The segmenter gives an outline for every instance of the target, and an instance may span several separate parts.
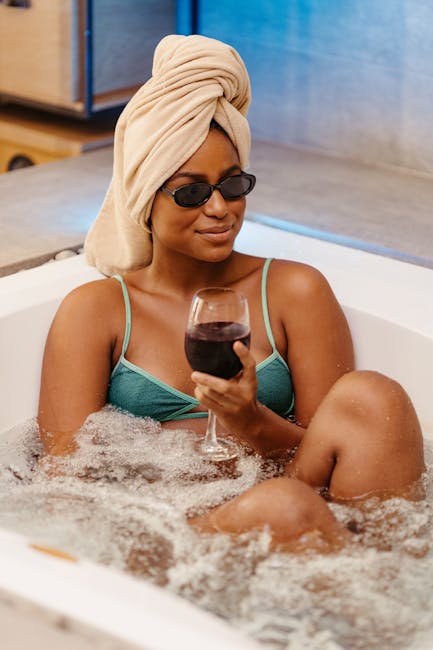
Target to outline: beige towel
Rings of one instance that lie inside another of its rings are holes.
[[[113,176],[101,209],[86,238],[85,252],[88,262],[107,275],[139,268],[148,264],[152,256],[152,243],[146,227],[155,193],[191,156],[206,139],[212,117],[224,128],[237,148],[242,168],[247,167],[250,148],[250,133],[246,115],[250,100],[250,85],[247,71],[238,53],[225,43],[198,35],[189,36],[169,35],[162,39],[155,49],[152,76],[137,92],[122,112],[115,129]]]

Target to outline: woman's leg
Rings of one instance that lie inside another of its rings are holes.
[[[306,432],[294,459],[288,466],[288,473],[292,478],[284,477],[271,479],[255,486],[240,496],[202,516],[189,521],[204,532],[223,532],[237,534],[251,530],[269,527],[274,545],[282,545],[288,550],[301,550],[307,546],[328,550],[341,546],[350,535],[336,520],[325,502],[311,487],[327,487],[332,496],[348,499],[373,493],[387,495],[398,492],[414,483],[425,469],[422,436],[419,423],[411,401],[399,384],[379,373],[367,371],[355,371],[345,375],[338,380],[320,405]]]
[[[190,519],[190,523],[203,532],[220,532],[238,534],[253,530],[268,528],[274,546],[285,546],[287,550],[298,550],[299,548],[312,547],[327,551],[342,545],[348,534],[338,523],[326,503],[311,487],[300,481],[286,477],[280,477],[265,481],[252,487],[244,493],[203,516]]]
[[[371,493],[386,494],[398,491],[415,482],[424,470],[423,442],[419,422],[413,406],[407,394],[398,383],[379,373],[370,371],[353,371],[343,376],[336,382],[319,407],[307,429],[293,462],[288,465],[288,474],[301,480],[314,487],[328,487],[331,496],[342,498],[356,497]]]

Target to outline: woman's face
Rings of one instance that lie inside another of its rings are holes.
[[[232,201],[225,200],[218,190],[214,190],[208,201],[199,207],[185,208],[176,204],[172,197],[162,192],[157,192],[152,209],[152,233],[154,253],[173,251],[203,261],[215,262],[222,261],[228,257],[233,249],[234,241],[241,227],[246,204],[245,197]],[[222,133],[215,129],[211,129],[204,143],[190,159],[169,179],[163,185],[172,191],[188,183],[201,182],[216,184],[228,177],[237,174],[241,171],[238,155],[231,141]]]

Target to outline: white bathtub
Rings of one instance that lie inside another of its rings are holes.
[[[43,555],[30,548],[28,539],[0,530],[0,632],[3,646],[9,650],[22,649],[32,642],[32,648],[83,650],[93,648],[134,648],[170,650],[174,648],[239,650],[257,647],[254,643],[215,617],[164,591],[123,574],[85,561],[73,563]],[[279,230],[247,221],[238,240],[238,250],[257,254],[305,261],[321,269],[328,278],[345,310],[354,336],[357,367],[380,370],[400,381],[413,399],[426,436],[433,435],[433,270]],[[86,266],[82,256],[71,258],[0,279],[0,433],[36,414],[40,368],[44,342],[50,322],[58,304],[67,291],[81,283],[100,277],[97,271]]]

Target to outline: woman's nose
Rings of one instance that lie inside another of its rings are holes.
[[[226,202],[222,195],[218,189],[214,189],[210,197],[203,207],[203,210],[206,215],[211,217],[215,217],[220,219],[225,217],[228,211]]]

